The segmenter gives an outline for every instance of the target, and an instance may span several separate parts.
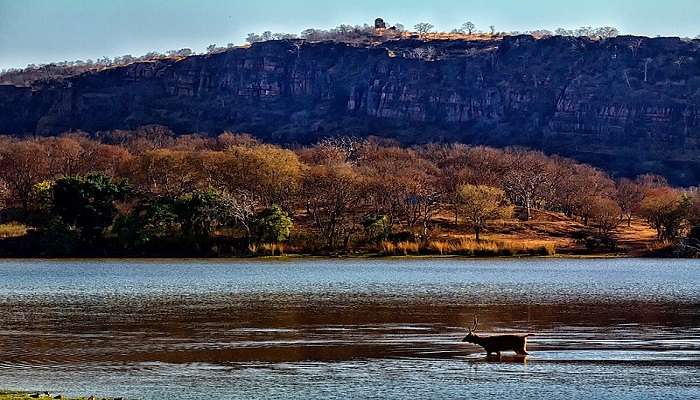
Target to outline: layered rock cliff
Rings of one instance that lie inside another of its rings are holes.
[[[458,141],[496,145],[520,145],[575,157],[621,175],[654,172],[665,174],[678,184],[700,183],[700,42],[668,38],[621,37],[600,41],[562,36],[536,40],[529,36],[516,36],[492,41],[443,41],[395,40],[370,46],[331,42],[271,41],[212,55],[134,64],[41,84],[29,89],[0,85],[0,133],[52,135],[76,128],[90,132],[162,123],[177,132],[201,132],[217,134],[224,130],[249,132],[270,141],[307,143],[332,134],[391,136],[403,142]]]

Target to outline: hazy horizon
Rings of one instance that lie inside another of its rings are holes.
[[[428,4],[411,0],[374,2],[366,0],[358,0],[344,7],[319,0],[257,2],[213,0],[185,0],[176,2],[161,0],[95,2],[86,0],[26,0],[22,1],[0,0],[0,68],[20,68],[32,63],[37,64],[67,60],[92,59],[130,54],[136,56],[152,51],[189,48],[201,53],[210,43],[224,46],[228,43],[243,44],[248,33],[266,31],[297,33],[310,27],[326,29],[342,24],[369,24],[378,16],[390,23],[403,23],[407,28],[424,21],[434,24],[437,30],[448,31],[468,20],[473,21],[479,29],[488,30],[488,25],[494,25],[498,31],[520,31],[563,28],[571,29],[583,26],[615,26],[625,35],[696,37],[700,32],[694,20],[700,9],[700,3],[690,0],[670,0],[663,3],[648,1],[619,0],[611,4],[604,0],[595,0],[574,4],[553,0],[516,1],[456,0],[435,1]]]

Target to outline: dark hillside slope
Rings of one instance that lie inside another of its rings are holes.
[[[331,42],[271,41],[212,55],[134,64],[86,74],[32,88],[0,87],[0,133],[52,135],[76,128],[91,132],[151,124],[163,124],[180,133],[193,132],[219,133],[224,130],[245,131],[274,142],[307,143],[332,134],[373,135],[392,137],[404,143],[459,141],[497,145],[521,145],[578,158],[623,176],[654,171],[668,176],[677,184],[698,184],[700,180],[700,41],[685,41],[675,38],[620,37],[599,42],[584,38],[558,37],[536,40],[526,35],[490,41],[390,41],[371,47]]]

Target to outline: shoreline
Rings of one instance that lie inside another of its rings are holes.
[[[0,390],[0,400],[30,400],[41,399],[80,400],[97,400],[98,398],[102,400],[108,400],[123,399],[119,397],[115,398],[111,397],[96,397],[95,395],[87,396],[77,396],[79,397],[66,396],[62,394],[43,391],[22,391]]]
[[[109,260],[153,261],[166,260],[189,261],[203,260],[215,262],[238,261],[266,261],[270,260],[279,261],[310,260],[392,260],[396,261],[405,260],[461,260],[465,261],[474,260],[515,260],[528,259],[551,260],[574,260],[581,259],[592,260],[599,259],[603,260],[618,259],[686,259],[690,260],[694,258],[682,257],[665,257],[649,255],[591,254],[575,254],[539,255],[487,256],[441,255],[411,255],[401,256],[391,255],[387,256],[372,254],[350,255],[306,255],[290,254],[278,256],[261,256],[195,257],[141,256],[137,257],[119,256],[81,257],[77,256],[69,257],[0,257],[0,262],[17,260],[74,261]]]

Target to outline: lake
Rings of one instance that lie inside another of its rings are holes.
[[[518,399],[534,398],[563,399],[700,399],[700,261],[641,259],[463,259],[235,260],[194,260],[0,261],[0,389],[55,391],[61,393],[150,399],[312,399],[345,398]],[[475,314],[479,317],[478,333],[532,333],[527,360],[505,354],[500,360],[487,360],[482,349],[460,342]]]

